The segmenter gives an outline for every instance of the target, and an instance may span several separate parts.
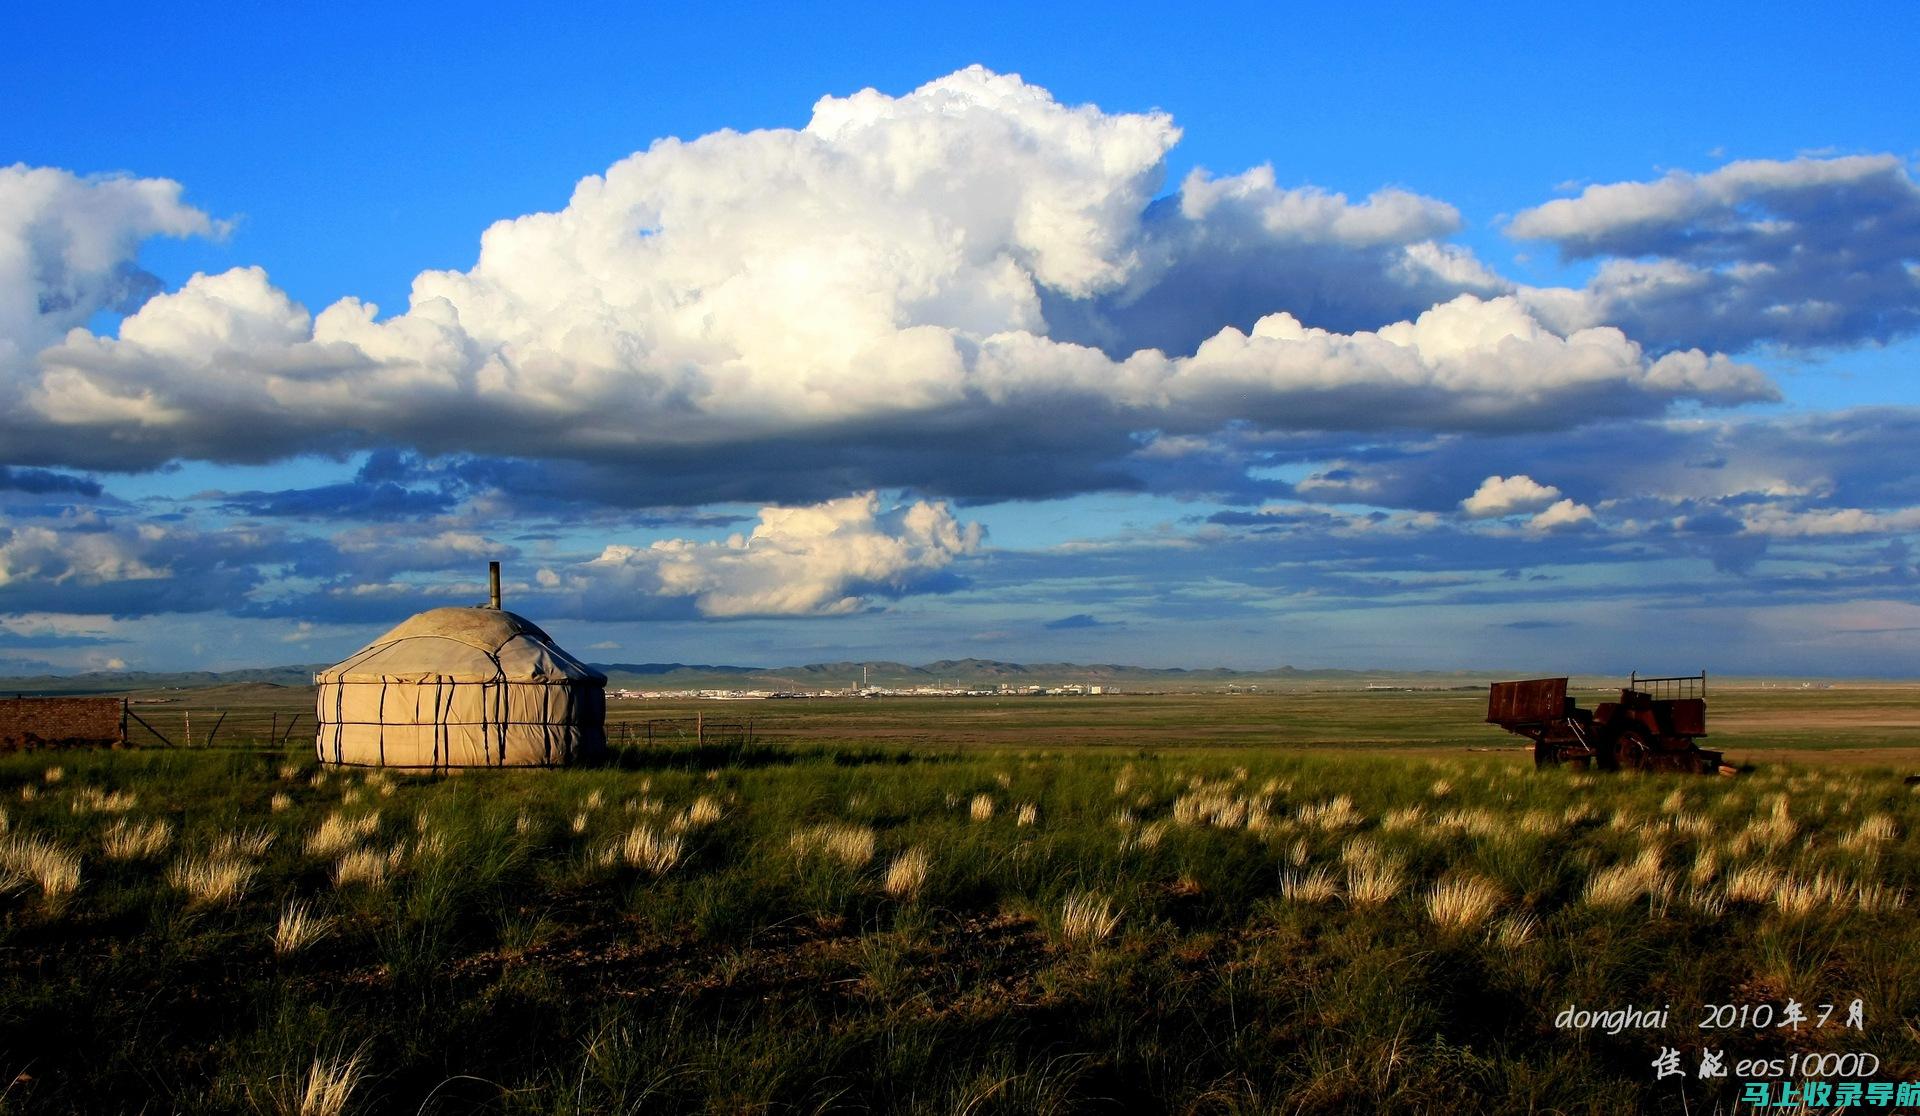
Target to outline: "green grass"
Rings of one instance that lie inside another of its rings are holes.
[[[0,864],[0,1109],[63,1112],[288,1112],[325,1084],[358,1112],[1513,1112],[1732,1111],[1737,1082],[1654,1084],[1648,1065],[1661,1044],[1698,1050],[1703,1003],[1865,1003],[1868,1030],[1713,1034],[1709,1042],[1750,1058],[1798,1050],[1871,1050],[1895,1080],[1920,1076],[1920,796],[1883,769],[1768,765],[1737,779],[1536,774],[1503,755],[1206,747],[890,748],[868,746],[663,749],[593,770],[492,772],[425,778],[320,769],[301,753],[136,750],[0,757],[8,852]],[[1614,1036],[1556,1031],[1552,1017],[1571,1002],[1587,1008],[1673,1005],[1667,1028]],[[178,886],[180,864],[212,857],[250,869],[238,895],[203,899]],[[273,939],[291,903],[325,922],[325,934],[279,952]],[[42,887],[30,847],[78,859],[77,885]],[[154,822],[171,827],[163,848],[110,857],[107,844]],[[1318,902],[1287,899],[1282,874],[1321,871],[1336,887]],[[889,894],[889,866],[915,848],[928,858],[918,887]],[[636,828],[679,845],[665,868],[630,851]],[[1385,864],[1396,885],[1356,903],[1356,874]],[[1595,901],[1592,881],[1608,873],[1633,879],[1624,900]],[[1499,895],[1491,910],[1444,899],[1457,887]],[[1392,716],[1359,738],[1411,731]],[[313,843],[329,817],[345,842]]]

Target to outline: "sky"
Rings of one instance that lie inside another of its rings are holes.
[[[487,560],[504,563],[507,604],[594,662],[790,663],[965,658],[1197,666],[1910,677],[1920,670],[1920,389],[1920,109],[1908,63],[1920,8],[1860,4],[1843,20],[1795,5],[1483,5],[1453,14],[1382,5],[721,6],[675,12],[583,4],[558,15],[520,5],[62,7],[26,2],[0,12],[0,322],[0,672],[211,669],[335,661],[418,609],[482,601]]]

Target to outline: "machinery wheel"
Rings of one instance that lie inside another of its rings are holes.
[[[1634,770],[1649,771],[1655,769],[1656,761],[1652,748],[1643,736],[1637,730],[1629,729],[1622,732],[1617,740],[1616,751],[1619,767],[1623,770]]]

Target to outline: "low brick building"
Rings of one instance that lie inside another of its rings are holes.
[[[0,751],[52,746],[117,745],[126,743],[124,704],[121,698],[92,697],[21,698],[0,699]]]

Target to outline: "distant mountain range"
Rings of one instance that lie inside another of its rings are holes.
[[[1384,670],[1303,669],[1287,666],[1266,670],[1149,668],[1110,664],[1037,663],[1023,664],[981,659],[942,660],[918,666],[888,661],[845,661],[770,668],[734,665],[665,663],[593,663],[608,676],[611,688],[651,690],[729,689],[814,691],[857,687],[864,679],[873,686],[889,688],[932,686],[991,688],[1000,684],[1052,686],[1074,683],[1147,690],[1211,689],[1229,684],[1289,686],[1318,683],[1351,686],[1371,684],[1434,687],[1483,684],[1486,680],[1514,676],[1481,671],[1419,672]],[[248,682],[297,687],[310,686],[313,674],[330,664],[305,664],[215,672],[89,672],[80,674],[0,677],[0,698],[14,694],[101,693],[158,689],[191,689]]]

